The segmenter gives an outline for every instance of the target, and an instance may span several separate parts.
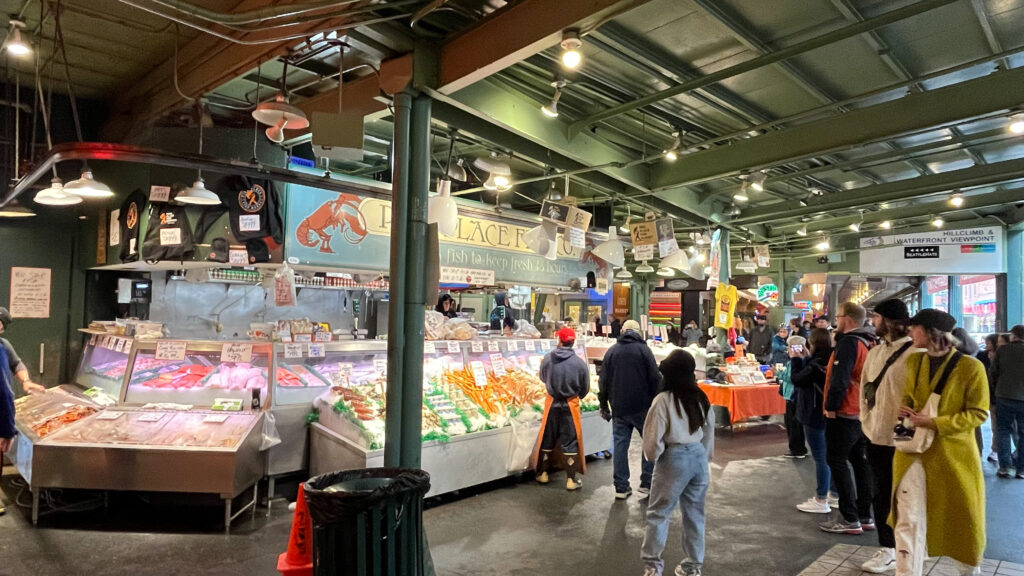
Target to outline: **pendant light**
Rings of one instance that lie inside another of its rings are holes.
[[[622,279],[629,279],[633,277],[632,273],[630,273],[628,269],[622,268],[619,272],[615,274],[615,278]]]
[[[557,258],[557,225],[547,222],[543,223],[531,229],[524,233],[522,238],[524,243],[530,250],[551,260]],[[550,257],[554,253],[555,258]]]
[[[611,264],[616,267],[620,267],[624,266],[625,260],[624,247],[622,243],[618,238],[617,232],[615,226],[609,226],[609,239],[601,243],[590,251],[593,255]]]
[[[634,272],[641,274],[646,274],[655,272],[654,268],[648,264],[646,260],[644,260],[641,265],[636,268]]]
[[[277,95],[274,101],[260,103],[252,113],[252,117],[258,122],[270,126],[265,132],[268,139],[278,144],[284,141],[284,130],[289,129],[293,130],[304,129],[309,126],[309,121],[304,112],[295,106],[290,104],[287,89],[287,79],[288,61],[284,59],[284,64],[281,82],[282,92]]]
[[[88,198],[106,198],[114,196],[113,191],[105,184],[94,179],[92,171],[86,165],[80,178],[66,183],[63,188],[65,192]]]
[[[542,106],[541,110],[544,115],[550,118],[556,118],[559,116],[558,107],[558,103],[562,95],[562,91],[566,84],[565,80],[556,80],[550,84],[556,89],[550,102]]]
[[[63,184],[59,178],[55,177],[51,181],[51,186],[40,191],[36,194],[33,200],[39,204],[53,206],[68,206],[78,204],[84,199],[80,196],[65,193],[63,189]]]
[[[675,276],[675,271],[671,268],[664,267],[660,268],[656,272],[658,276],[665,277],[671,277]]]
[[[504,192],[511,189],[511,171],[507,163],[497,159],[497,155],[493,153],[490,158],[478,158],[474,160],[473,165],[481,170],[488,172],[488,177],[482,186],[488,190]]]
[[[458,222],[458,209],[455,199],[450,196],[451,181],[446,179],[440,180],[437,189],[439,194],[428,199],[428,223],[437,223],[438,227],[438,232],[446,236],[453,236],[457,230]]]
[[[221,204],[221,200],[219,196],[205,187],[205,183],[202,177],[201,168],[197,172],[197,179],[193,182],[192,186],[186,189],[175,197],[175,201],[181,204],[192,205],[206,205],[208,206]],[[200,119],[199,126],[199,137],[198,154],[202,156],[203,150],[203,123]]]
[[[18,219],[23,218],[35,217],[37,214],[30,209],[21,205],[16,202],[13,202],[6,206],[7,207],[0,208],[0,218]]]
[[[27,56],[32,52],[31,48],[22,36],[21,29],[25,27],[25,22],[16,18],[11,18],[10,23],[10,30],[7,41],[4,43],[3,47],[8,54],[19,58]]]
[[[685,271],[689,269],[690,263],[685,251],[680,250],[666,257],[661,259],[660,264],[661,268],[677,269],[681,271]]]

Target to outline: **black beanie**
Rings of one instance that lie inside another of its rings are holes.
[[[902,300],[896,299],[889,299],[880,303],[874,307],[873,312],[883,317],[891,320],[904,321],[910,318],[908,309],[906,305]]]

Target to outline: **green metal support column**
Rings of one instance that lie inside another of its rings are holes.
[[[401,443],[400,465],[405,468],[421,468],[421,447],[423,376],[424,319],[427,300],[425,290],[425,270],[427,235],[427,196],[430,177],[430,142],[431,98],[421,94],[413,98],[410,128],[409,184],[406,220],[407,246],[405,265],[406,295],[404,320],[406,339],[404,349]]]
[[[718,280],[720,284],[728,284],[730,280],[731,263],[730,258],[730,235],[728,230],[724,228],[720,228],[720,244],[719,248],[720,260],[719,276]],[[728,330],[717,329],[716,339],[724,351],[728,347]]]
[[[407,294],[407,284],[404,265],[406,259],[408,240],[406,223],[409,195],[410,124],[413,98],[410,92],[404,91],[394,96],[394,137],[392,159],[392,197],[390,266],[388,345],[388,384],[386,392],[385,441],[384,467],[399,467],[401,462],[402,424],[405,342],[405,305]],[[416,410],[416,417],[420,418],[420,409]]]
[[[963,306],[962,291],[958,276],[948,276],[948,300],[949,308],[948,313],[955,318],[957,325],[963,326]]]
[[[1006,303],[1005,307],[1006,313],[1006,321],[1004,325],[1007,330],[1015,325],[1024,323],[1024,231],[1018,230],[1010,230],[1007,234],[1007,254]]]

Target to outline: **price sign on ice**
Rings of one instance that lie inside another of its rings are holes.
[[[424,354],[436,354],[436,347],[434,343],[427,340],[424,344]]]
[[[518,351],[519,347],[519,343],[517,341],[513,340],[509,340],[508,343],[508,349],[511,353],[512,352]]]
[[[307,345],[308,347],[308,357],[313,358],[321,358],[325,357],[325,345],[322,343],[311,343]]]
[[[252,359],[252,343],[229,343],[223,344],[220,358],[221,362],[249,363]]]
[[[471,343],[471,348],[473,353],[481,353],[483,350],[483,346],[482,342],[477,342],[475,341]]]
[[[488,344],[488,351],[491,352],[500,352],[500,347],[499,342],[495,341],[489,341]]]
[[[506,375],[504,360],[501,354],[491,354],[490,359],[492,370],[497,377],[500,378]]]
[[[470,364],[476,386],[483,388],[486,387],[487,383],[486,372],[483,363],[480,361],[472,361]]]
[[[184,360],[186,353],[187,345],[186,341],[174,340],[158,340],[156,344],[155,360],[166,360],[175,361]]]
[[[524,346],[525,344],[525,350],[530,351],[535,351],[536,349],[536,342],[532,340],[526,340]]]
[[[460,351],[460,347],[459,342],[455,341],[449,341],[447,344],[447,349],[449,353],[457,353]]]
[[[303,357],[303,345],[300,343],[285,343],[284,346],[284,357],[287,359],[297,359]]]
[[[374,370],[382,375],[387,373],[388,362],[386,358],[375,358],[373,362]]]
[[[352,376],[354,368],[354,365],[351,363],[339,363],[339,372],[348,378]]]

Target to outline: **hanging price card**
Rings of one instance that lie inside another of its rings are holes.
[[[470,365],[476,386],[483,388],[487,386],[486,372],[483,363],[480,361],[472,361]]]
[[[495,341],[489,341],[488,344],[488,351],[491,352],[498,352],[500,351],[500,347],[499,342]]]
[[[248,257],[248,253],[246,250],[230,249],[229,252],[229,257],[228,264],[235,266],[245,266],[249,264]]]
[[[500,378],[506,375],[504,360],[501,354],[491,354],[490,357],[491,367],[496,377]]]
[[[187,345],[187,341],[171,340],[158,340],[156,343],[156,349],[154,358],[157,360],[168,360],[175,361],[184,360],[186,353]]]
[[[524,344],[525,346],[525,350],[530,351],[536,351],[536,342],[532,340],[526,340]]]
[[[300,343],[285,343],[284,346],[284,357],[287,359],[297,359],[303,357],[303,345]]]
[[[295,342],[302,342],[307,343],[312,341],[312,333],[301,333],[299,334],[294,334],[293,336]]]
[[[102,340],[101,347],[106,349],[110,349],[111,345],[111,337],[109,336],[104,336]]]
[[[96,345],[98,340],[99,340],[98,336],[99,335],[93,334],[90,339],[90,343],[91,347]]]
[[[483,352],[483,344],[484,343],[475,341],[471,343],[471,349],[473,353],[479,353]]]
[[[457,353],[460,351],[460,347],[459,342],[455,341],[447,341],[447,349],[449,353]]]
[[[252,359],[252,344],[248,343],[235,343],[229,342],[223,344],[220,358],[221,362],[249,363]]]
[[[424,354],[436,354],[436,347],[434,343],[435,342],[427,341],[424,344]]]
[[[535,372],[539,372],[540,368],[543,358],[540,356],[529,356],[529,365]]]
[[[307,350],[309,358],[321,358],[325,357],[325,345],[322,343],[310,343]]]
[[[551,344],[551,342],[544,340],[545,341],[541,341],[540,345],[542,351],[546,351],[550,350]]]
[[[519,350],[519,344],[517,341],[513,340],[509,340],[508,343],[508,349],[510,352],[514,352]]]

